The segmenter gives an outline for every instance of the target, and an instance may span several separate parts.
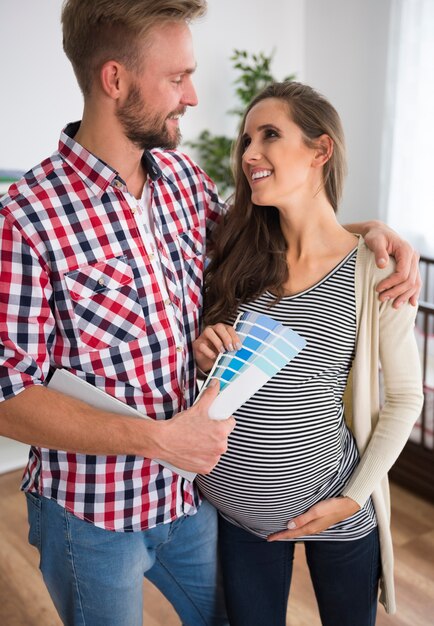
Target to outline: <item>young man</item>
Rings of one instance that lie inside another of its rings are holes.
[[[193,472],[209,473],[224,451],[235,421],[212,422],[206,412],[218,390],[210,390],[194,408],[195,376],[191,345],[199,333],[202,275],[206,238],[224,210],[213,182],[187,157],[174,150],[179,141],[179,118],[198,101],[191,79],[196,65],[188,22],[206,11],[206,0],[66,0],[62,14],[65,50],[71,61],[85,98],[82,123],[68,125],[61,134],[58,151],[23,177],[2,200],[0,221],[1,303],[0,312],[1,434],[32,445],[22,487],[28,498],[31,543],[40,550],[42,574],[64,624],[120,625],[135,626],[142,623],[142,580],[144,574],[158,586],[175,607],[185,625],[227,624],[217,579],[215,511],[206,503],[201,503],[194,485],[156,462],[157,458]],[[102,411],[43,386],[55,368],[63,368],[154,419],[145,421]],[[386,248],[409,259],[408,247],[386,229],[375,224],[371,233],[378,256],[387,256]],[[383,296],[415,297],[419,285],[413,280],[415,262],[403,260],[403,273],[410,276],[399,289],[400,275],[391,280]]]

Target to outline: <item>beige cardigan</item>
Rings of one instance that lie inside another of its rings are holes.
[[[355,437],[361,457],[360,463],[342,494],[350,497],[362,506],[371,494],[377,518],[380,538],[382,572],[380,600],[389,614],[396,611],[393,575],[393,552],[390,528],[390,500],[387,473],[397,458],[409,436],[413,425],[420,413],[423,402],[422,381],[419,355],[414,335],[415,307],[405,303],[398,309],[393,309],[391,301],[380,303],[374,287],[394,269],[391,261],[385,270],[375,266],[375,259],[360,236],[355,274],[357,321],[356,353],[345,396],[346,419]],[[378,373],[380,361],[384,380],[384,403],[380,410]]]

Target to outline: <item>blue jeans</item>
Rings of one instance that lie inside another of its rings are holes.
[[[285,626],[288,599],[292,572],[295,545],[294,541],[268,542],[228,522],[220,516],[219,525],[220,552],[227,608],[231,626]],[[348,541],[305,541],[306,556],[323,626],[374,626],[376,617],[378,587],[380,568],[378,529],[361,539]]]
[[[68,626],[141,626],[143,611],[143,576],[156,585],[172,604],[186,626],[223,626],[228,624],[217,564],[217,517],[215,509],[208,502],[203,502],[195,516],[180,518],[173,522],[140,532],[123,533],[104,530],[74,516],[54,501],[27,493],[29,526],[29,542],[38,548],[40,555],[40,567],[46,585],[63,623]]]

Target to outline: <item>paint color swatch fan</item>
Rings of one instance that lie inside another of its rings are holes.
[[[202,388],[201,393],[205,390],[212,379],[218,379],[220,384],[220,393],[209,408],[209,416],[213,419],[225,419],[231,415],[267,382],[273,376],[295,357],[306,346],[306,341],[298,333],[267,316],[252,312],[244,312],[237,317],[234,328],[243,346],[235,352],[221,354],[216,361]]]

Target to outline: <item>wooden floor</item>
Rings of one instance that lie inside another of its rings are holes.
[[[24,495],[19,490],[21,471],[0,475],[0,626],[62,626],[52,605],[38,569],[38,556],[36,550],[27,544],[27,526]],[[381,606],[376,626],[432,626],[434,622],[434,505],[427,503],[403,489],[392,486],[393,533],[395,546],[398,613],[394,616],[387,616]],[[298,546],[296,552],[295,567],[286,624],[293,626],[321,626],[304,558],[302,546]],[[145,600],[144,625],[149,626],[179,626],[180,622],[170,605],[152,585],[145,580],[144,587]]]

